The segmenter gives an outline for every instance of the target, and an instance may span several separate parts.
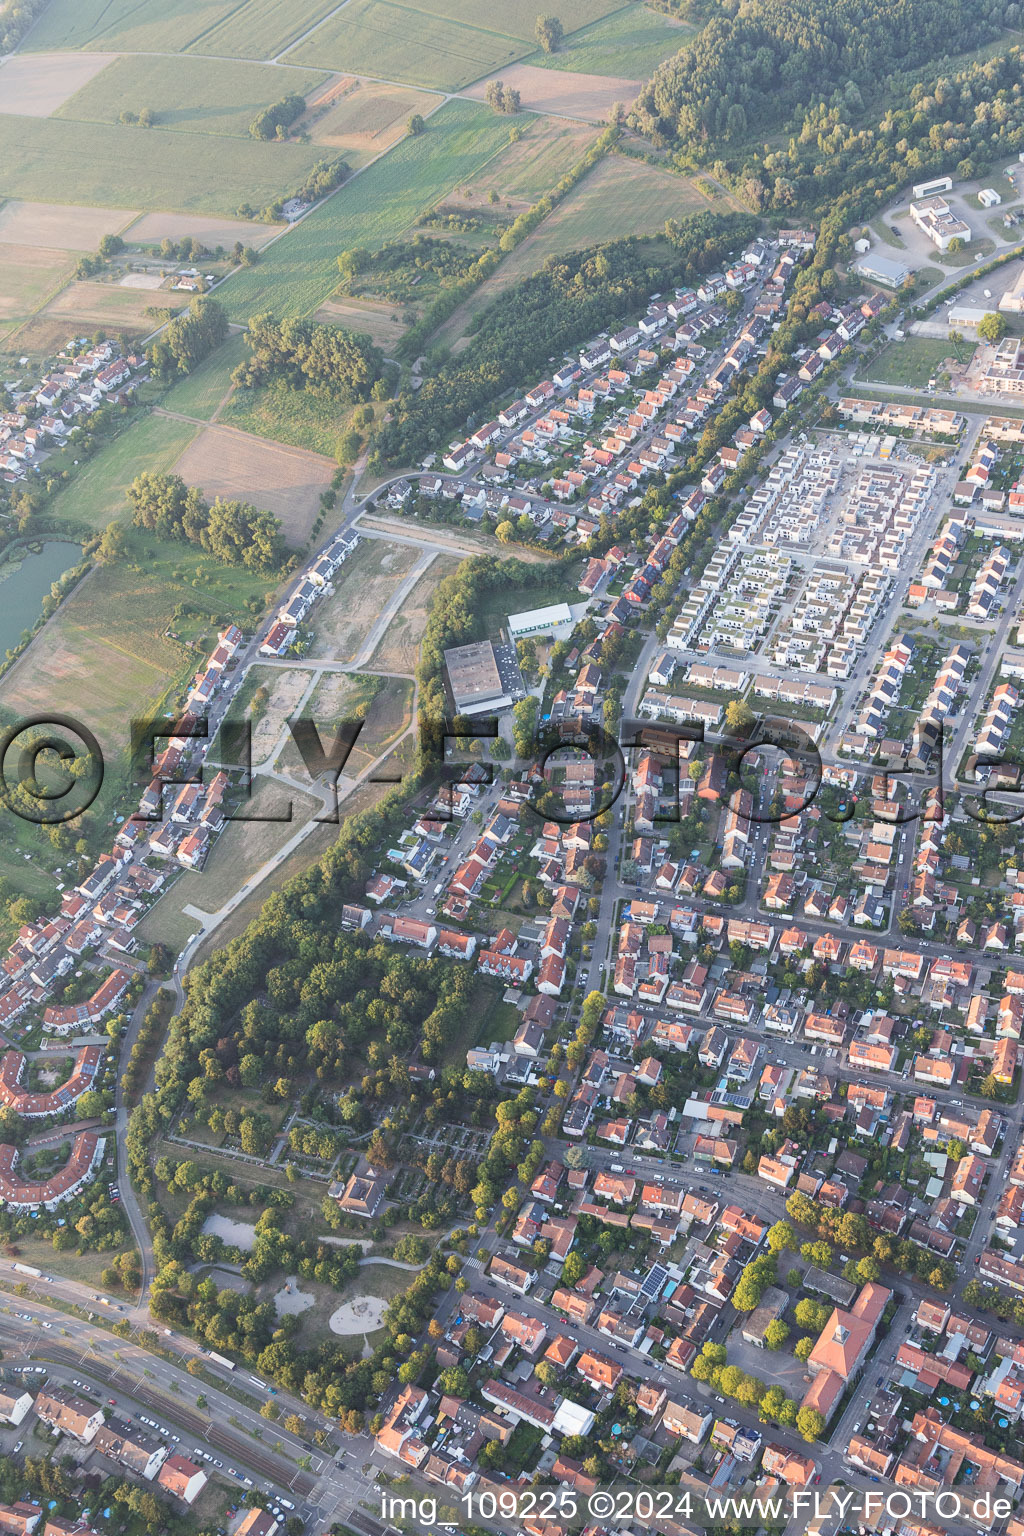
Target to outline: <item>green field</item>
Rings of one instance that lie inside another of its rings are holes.
[[[259,208],[295,190],[322,153],[315,145],[269,143],[108,124],[75,122],[67,119],[0,116],[0,195],[37,201],[128,208],[234,214],[243,201]]]
[[[192,372],[173,386],[160,402],[164,409],[209,422],[230,387],[231,373],[246,355],[244,338],[240,333],[232,336]]]
[[[255,58],[273,57],[334,7],[334,0],[225,0],[52,0],[31,33],[28,45],[33,51],[71,48],[122,51],[180,52],[191,46],[197,50]]]
[[[408,8],[432,17],[517,38],[535,46],[535,31],[538,14],[545,14],[543,9],[539,10],[535,0],[505,0],[496,12],[490,0],[404,0]],[[557,13],[567,34],[589,25],[612,12],[622,9],[622,0],[558,0]],[[637,14],[637,8],[631,5],[626,7],[631,15]]]
[[[255,268],[239,271],[223,289],[222,300],[233,319],[247,321],[250,315],[269,309],[278,314],[308,315],[329,295],[338,281],[336,257],[344,249],[360,246],[374,249],[398,235],[454,186],[469,181],[508,140],[510,119],[496,117],[488,107],[452,100],[429,119],[424,135],[404,139],[385,157],[367,168],[268,250]]]
[[[928,380],[944,370],[945,359],[956,354],[953,344],[947,340],[910,336],[901,341],[892,342],[878,358],[868,364],[861,376],[873,382],[888,383],[917,389],[927,384]]]
[[[581,159],[598,134],[597,127],[538,116],[529,121],[521,140],[508,146],[488,163],[480,175],[470,185],[457,188],[452,202],[459,204],[484,200],[493,189],[503,199],[512,199],[531,204],[550,191],[569,167]],[[487,219],[488,207],[478,209],[481,218]]]
[[[230,426],[289,445],[337,458],[339,440],[348,423],[352,409],[278,383],[257,389],[239,388],[234,393],[218,419],[220,424]]]
[[[679,51],[695,33],[689,25],[672,25],[668,19],[637,5],[629,5],[580,31],[566,41],[556,54],[550,55],[540,52],[530,56],[526,62],[545,68],[645,80],[662,61]]]
[[[137,115],[147,107],[154,115],[158,128],[196,133],[247,137],[250,123],[261,109],[291,91],[306,96],[327,77],[321,72],[305,70],[283,70],[265,65],[198,58],[128,56],[116,59],[76,93],[54,115],[86,122],[115,123],[125,109]]]
[[[199,430],[191,424],[148,413],[107,444],[83,467],[78,470],[72,483],[57,494],[52,504],[52,516],[71,525],[100,531],[113,519],[127,516],[126,488],[140,471],[146,469],[156,472],[168,470]]]
[[[363,74],[402,83],[453,91],[521,57],[533,47],[499,31],[461,24],[386,0],[350,0],[347,5],[288,55],[288,62]]]

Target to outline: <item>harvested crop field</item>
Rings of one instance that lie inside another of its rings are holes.
[[[227,57],[271,58],[333,7],[333,0],[228,0],[51,0],[29,36],[30,48],[90,49],[102,48],[141,52],[180,52],[190,47]]]
[[[351,663],[387,604],[422,554],[421,550],[374,539],[360,541],[357,549],[341,569],[336,578],[334,596],[320,603],[314,610],[314,639],[311,651],[314,657]]]
[[[92,54],[58,53],[54,54],[30,54],[8,57],[0,67],[0,113],[36,117],[47,117],[103,70],[116,56],[112,54]]]
[[[49,249],[94,252],[104,234],[122,231],[135,216],[132,210],[115,208],[94,208],[11,200],[0,207],[0,241],[16,244],[39,246]]]
[[[118,327],[137,333],[149,333],[156,322],[145,313],[155,302],[152,292],[87,280],[74,280],[47,306],[46,315],[52,318],[67,316],[68,320],[86,329],[102,326]]]
[[[434,593],[442,579],[456,569],[461,561],[456,557],[438,555],[402,604],[401,610],[393,619],[368,664],[373,670],[400,673],[411,673],[415,668]]]
[[[196,238],[213,251],[218,246],[231,247],[238,241],[258,249],[285,226],[191,214],[179,214],[168,212],[156,212],[143,215],[124,233],[126,241],[133,244],[155,244],[166,238],[176,242],[188,237]]]
[[[67,281],[72,269],[72,259],[69,253],[45,248],[0,243],[0,321],[14,321],[26,318],[51,295],[58,286]]]
[[[293,548],[303,544],[317,515],[319,496],[329,485],[336,465],[322,456],[268,442],[228,427],[210,426],[192,442],[175,465],[175,471],[190,485],[198,485],[209,498],[240,499],[272,513],[281,520],[284,537]]]
[[[374,344],[386,348],[400,340],[407,328],[393,305],[376,303],[358,299],[340,298],[326,300],[315,312],[314,319],[370,335]]]
[[[385,150],[405,133],[407,120],[414,112],[425,113],[437,105],[437,97],[413,89],[347,77],[332,83],[326,90],[313,97],[303,126],[309,131],[314,143],[342,151],[351,165],[358,166]],[[320,102],[330,103],[322,109]]]
[[[581,73],[559,73],[527,63],[512,63],[500,70],[499,75],[505,85],[519,90],[522,109],[595,122],[607,120],[612,104],[620,101],[628,107],[639,92],[641,80]],[[484,79],[468,87],[462,94],[472,99],[484,100],[489,80]]]

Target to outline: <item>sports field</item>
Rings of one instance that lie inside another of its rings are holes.
[[[236,388],[217,419],[226,425],[337,460],[339,452],[339,440],[346,429],[351,415],[351,407],[320,398],[308,391],[292,389],[280,381],[258,388]]]
[[[631,4],[579,31],[567,39],[556,53],[548,55],[540,51],[530,55],[529,64],[552,70],[644,79],[664,60],[679,51],[694,34],[694,27],[681,23],[677,23],[640,5]]]
[[[319,455],[265,441],[236,429],[217,425],[206,428],[191,442],[173,468],[189,485],[199,486],[210,500],[216,497],[246,501],[280,518],[284,537],[293,548],[303,545],[319,510],[319,495],[330,485],[335,463]]]
[[[268,143],[196,133],[188,134],[102,123],[75,122],[65,118],[30,119],[0,116],[0,195],[69,204],[108,205],[118,208],[192,210],[233,215],[243,202],[260,208],[298,187],[322,152],[314,145]]]
[[[240,272],[225,285],[221,297],[232,318],[246,322],[249,316],[270,308],[278,315],[306,315],[315,310],[337,285],[337,254],[356,245],[374,249],[396,237],[454,186],[470,180],[508,140],[510,119],[496,116],[490,109],[461,101],[450,101],[430,118],[423,136],[403,139],[389,154],[358,175],[264,254],[257,267]]]
[[[52,503],[52,516],[61,521],[99,531],[114,519],[127,520],[130,511],[126,495],[128,485],[142,469],[158,472],[169,470],[198,429],[192,424],[148,413],[99,450],[89,462],[77,470],[73,482],[57,494]]]
[[[50,48],[122,51],[180,52],[190,48],[227,57],[272,58],[334,7],[335,0],[226,0],[52,0],[31,32],[27,46],[34,52]]]
[[[252,120],[262,108],[291,92],[305,96],[323,83],[324,75],[316,70],[283,70],[265,65],[204,58],[126,56],[116,59],[60,106],[57,116],[85,122],[116,123],[123,110],[138,114],[145,108],[152,112],[158,129],[246,137]]]
[[[534,47],[494,27],[495,12],[488,7],[486,26],[463,23],[388,0],[352,0],[287,55],[288,61],[443,90],[453,90],[522,56]],[[467,8],[474,12],[483,8],[471,3]]]

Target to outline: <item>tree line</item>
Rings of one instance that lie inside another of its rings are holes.
[[[192,300],[186,312],[173,319],[147,349],[147,361],[154,377],[165,382],[188,373],[226,339],[229,321],[223,308],[215,299],[200,296]]]
[[[164,472],[141,471],[128,488],[127,494],[133,510],[132,519],[135,525],[156,533],[160,537],[194,543],[227,564],[243,566],[252,571],[271,573],[280,570],[286,552],[279,519],[267,512],[241,501],[216,499],[209,505],[197,487],[188,487],[180,476]]]

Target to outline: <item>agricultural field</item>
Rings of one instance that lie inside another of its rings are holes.
[[[189,48],[228,57],[272,58],[334,7],[331,0],[165,0],[163,0],[52,0],[31,32],[27,45],[33,52],[53,48],[165,53],[182,52]]]
[[[319,496],[329,485],[336,465],[322,456],[272,443],[226,426],[207,427],[190,443],[173,468],[190,485],[199,486],[210,500],[217,496],[245,501],[268,511],[281,520],[284,537],[292,548],[303,546],[319,511]]]
[[[127,487],[143,467],[157,473],[170,470],[198,429],[189,423],[150,413],[135,422],[101,448],[88,463],[78,468],[72,483],[58,493],[51,504],[53,517],[63,526],[100,532],[109,522],[128,518]]]
[[[91,79],[106,68],[113,56],[98,54],[89,55],[60,53],[52,55],[34,54],[8,57],[0,67],[0,113],[34,117],[48,117]]]
[[[423,211],[434,206],[450,189],[471,179],[507,142],[512,119],[497,117],[487,108],[461,101],[450,101],[430,118],[423,136],[403,139],[388,155],[359,174],[267,252],[256,267],[238,272],[224,288],[222,299],[232,318],[245,322],[251,314],[271,309],[278,315],[308,315],[330,296],[338,281],[337,256],[340,250],[361,246],[376,249],[408,228]]]
[[[456,557],[438,554],[403,603],[400,612],[395,615],[367,665],[375,671],[397,673],[412,673],[416,664],[434,593],[442,580],[456,569],[460,562]]]
[[[347,4],[287,55],[287,61],[447,91],[455,90],[531,51],[534,46],[493,28],[494,10],[487,8],[483,25],[446,19],[423,8],[414,8],[383,0],[348,0]],[[479,0],[466,0],[474,14],[485,11]]]
[[[420,550],[404,545],[393,545],[379,539],[363,539],[335,577],[335,595],[319,603],[314,611],[314,637],[310,650],[311,656],[348,663],[353,661],[374,625],[421,555]]]
[[[606,121],[613,105],[619,101],[628,107],[639,92],[641,80],[622,77],[567,72],[558,76],[553,71],[536,67],[533,62],[521,62],[500,70],[493,78],[500,78],[505,85],[519,90],[522,108],[527,111],[596,123]],[[489,81],[483,78],[463,93],[483,102]]]
[[[73,258],[66,252],[44,248],[0,243],[0,325],[5,331],[25,320],[50,298],[69,278],[73,269]]]
[[[147,107],[154,115],[156,126],[162,130],[247,137],[250,124],[260,110],[291,91],[305,96],[324,82],[322,73],[306,70],[283,70],[265,65],[197,57],[158,57],[130,55],[117,59],[61,105],[58,116],[84,122],[117,123],[120,113],[126,110],[137,115]]]
[[[631,4],[577,32],[552,56],[540,51],[530,56],[529,64],[553,70],[645,79],[652,74],[657,65],[680,50],[694,34],[695,28],[637,5]]]
[[[385,151],[405,133],[408,119],[413,113],[427,114],[438,105],[437,97],[413,89],[374,82],[345,78],[332,84],[313,101],[301,126],[307,130],[315,143],[343,154],[352,166],[358,167]]]
[[[321,153],[312,145],[270,143],[101,123],[74,122],[65,118],[28,119],[0,116],[0,195],[63,203],[231,214],[244,202],[258,208],[285,196],[300,184]]]
[[[0,241],[13,244],[32,245],[48,249],[81,252],[94,252],[104,234],[121,232],[136,216],[131,210],[114,208],[67,207],[60,205],[11,200],[0,206]]]
[[[511,144],[490,161],[478,177],[457,188],[447,201],[445,206],[471,208],[486,217],[489,193],[495,192],[504,203],[513,205],[515,213],[531,205],[551,189],[572,165],[582,157],[597,135],[596,129],[556,119],[537,118],[532,121],[521,139]]]
[[[257,388],[237,387],[218,417],[218,421],[259,437],[328,457],[337,462],[340,452],[340,441],[350,421],[353,408],[318,397],[306,391],[291,389],[281,381]]]
[[[238,241],[258,249],[287,226],[280,224],[265,224],[247,220],[217,218],[208,216],[155,212],[143,215],[124,232],[126,241],[138,245],[159,243],[165,238],[178,242],[187,237],[199,239],[209,250],[232,247]]]
[[[149,333],[154,327],[154,320],[146,313],[154,304],[176,302],[171,295],[155,296],[153,290],[124,287],[116,284],[90,280],[73,280],[53,299],[45,311],[47,317],[60,319],[67,325],[86,333],[101,327],[137,335]]]
[[[240,333],[230,337],[191,373],[173,385],[160,403],[162,410],[209,421],[223,401],[231,385],[231,373],[246,355],[245,339]]]
[[[489,0],[407,0],[408,6],[430,17],[448,21],[461,26],[497,31],[535,47],[535,30],[538,12],[535,0],[506,0],[497,12]],[[621,8],[621,0],[560,0],[557,12],[567,35]]]

